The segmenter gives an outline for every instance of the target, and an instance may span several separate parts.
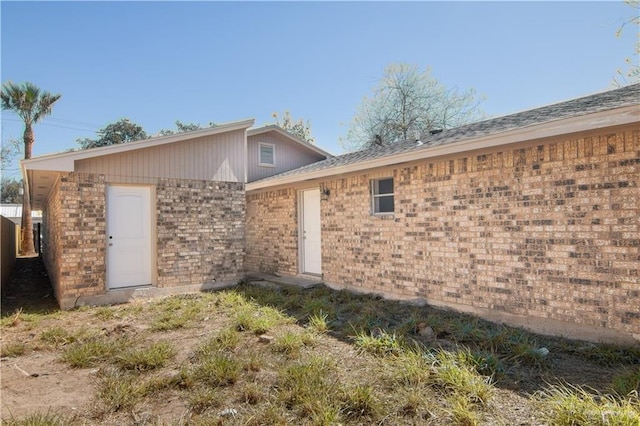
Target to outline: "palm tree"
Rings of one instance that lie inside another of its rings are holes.
[[[33,125],[37,123],[43,118],[51,114],[52,106],[62,95],[54,94],[40,90],[35,84],[28,82],[17,84],[9,82],[3,84],[1,94],[2,110],[11,110],[23,120],[25,127],[23,136],[24,146],[24,159],[31,159],[32,148],[34,141]],[[35,254],[32,229],[31,206],[29,187],[25,179],[22,214],[22,239],[20,253],[24,255],[31,255]]]

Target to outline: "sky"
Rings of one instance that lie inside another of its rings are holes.
[[[125,117],[142,126],[150,134],[175,126],[173,122],[218,123],[255,118],[257,127],[273,122],[272,113],[290,111],[293,118],[308,119],[318,146],[335,154],[343,153],[339,140],[347,134],[348,125],[365,96],[370,94],[388,64],[401,62],[431,69],[432,75],[449,88],[474,89],[484,98],[480,106],[490,117],[503,115],[611,89],[618,69],[627,70],[625,59],[632,57],[639,27],[627,25],[619,38],[616,30],[637,11],[619,1],[594,2],[265,2],[0,2],[1,25],[1,81],[32,82],[49,92],[62,94],[51,115],[35,127],[34,156],[78,148],[77,138],[95,137],[97,129]],[[10,112],[2,111],[2,142],[22,137],[23,126],[19,118]]]

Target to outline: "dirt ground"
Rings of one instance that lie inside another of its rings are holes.
[[[179,349],[172,364],[157,374],[175,375],[179,368],[193,356],[193,348],[227,324],[212,322],[206,316],[200,325],[157,333],[149,333],[150,318],[144,318],[145,301],[132,302],[140,305],[139,310],[129,305],[126,310],[115,307],[112,313],[102,315],[94,309],[82,309],[62,314],[58,310],[49,281],[39,258],[22,258],[18,260],[11,282],[3,283],[2,318],[16,318],[16,324],[3,328],[2,345],[19,344],[27,348],[21,355],[3,357],[0,362],[1,394],[1,416],[3,420],[20,419],[34,412],[53,412],[67,418],[81,419],[83,424],[162,424],[187,423],[192,413],[178,390],[165,391],[160,398],[149,398],[139,407],[126,413],[99,414],[95,395],[98,381],[99,368],[72,368],[60,360],[60,351],[41,342],[41,331],[54,327],[72,330],[84,328],[98,330],[106,337],[119,335],[170,342]],[[529,396],[551,383],[565,383],[577,386],[587,386],[598,391],[606,391],[617,374],[630,368],[636,368],[640,360],[623,365],[602,365],[570,352],[553,351],[545,367],[525,366],[510,368],[496,385],[496,395],[484,418],[483,424],[541,425],[546,423]],[[349,339],[325,335],[314,348],[330,354],[341,362],[344,373],[357,372],[363,362]],[[256,383],[264,383],[265,392],[271,392],[278,364],[263,366],[251,379]],[[257,336],[247,335],[238,351],[250,351],[260,344]],[[431,338],[429,344],[446,348],[455,345],[444,336]],[[33,322],[20,320],[21,315],[51,313],[40,320]],[[234,400],[228,400],[218,407],[218,411],[240,405]],[[447,419],[433,419],[425,424],[439,424]],[[402,424],[422,424],[414,419]],[[589,344],[565,342],[559,345]]]

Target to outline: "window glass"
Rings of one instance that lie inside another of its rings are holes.
[[[264,144],[260,143],[259,146],[259,165],[275,165],[274,158],[274,146],[269,144]]]
[[[385,178],[372,181],[372,208],[374,214],[385,214],[394,212],[393,178]]]
[[[391,179],[381,179],[376,181],[377,187],[376,195],[377,194],[393,194],[393,179],[389,178]]]

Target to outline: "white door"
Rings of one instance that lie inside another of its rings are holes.
[[[151,284],[151,260],[150,187],[120,186],[110,185],[107,190],[107,285],[109,289],[145,285]]]
[[[307,190],[302,192],[302,216],[301,220],[302,250],[302,273],[318,274],[322,274],[321,255],[321,230],[320,207],[320,192],[318,188],[313,190]]]

